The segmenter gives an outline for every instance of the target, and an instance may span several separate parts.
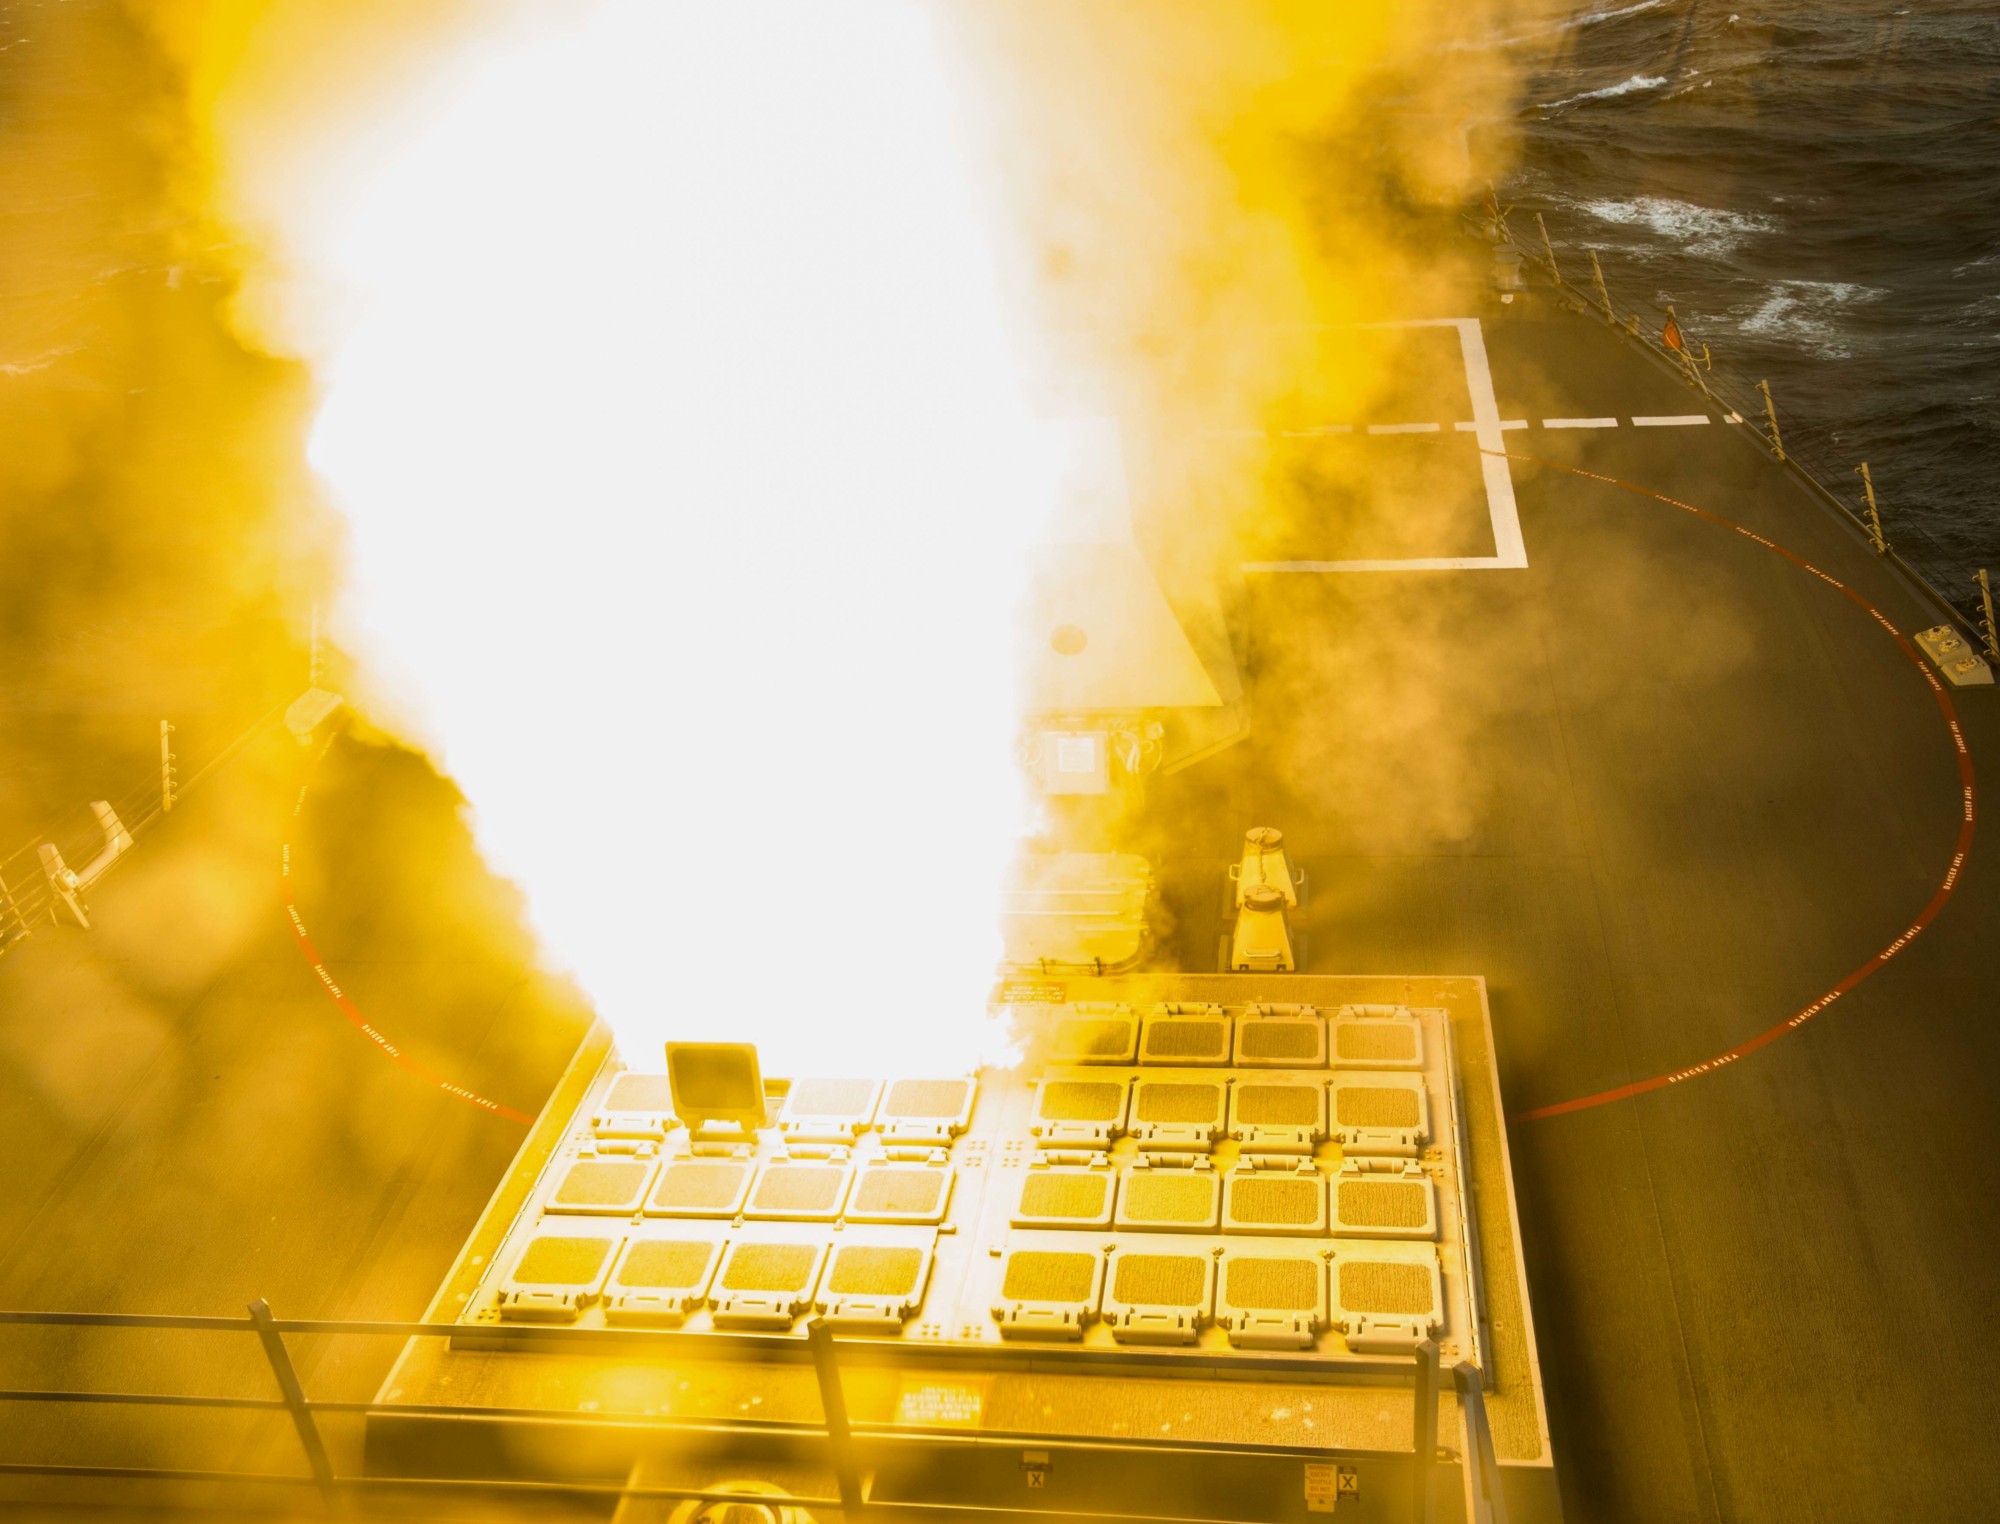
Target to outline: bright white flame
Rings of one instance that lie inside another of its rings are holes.
[[[655,1063],[663,1037],[757,1040],[774,1072],[849,1072],[883,1063],[967,1066],[995,1047],[982,1004],[998,952],[997,889],[1022,821],[1015,769],[1012,622],[1048,482],[997,271],[996,231],[944,48],[915,1],[612,0],[562,27],[518,33],[435,82],[396,149],[340,218],[317,217],[307,259],[351,294],[357,316],[331,357],[312,455],[352,524],[348,627],[471,800],[483,849],[522,888],[553,960],[576,974],[635,1062]]]

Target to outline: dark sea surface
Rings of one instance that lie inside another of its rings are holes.
[[[1531,213],[1541,210],[1568,278],[1589,281],[1588,251],[1598,251],[1616,308],[1649,316],[1671,302],[1690,339],[1710,345],[1718,368],[1749,384],[1768,377],[1789,446],[1829,487],[1859,502],[1858,462],[1869,461],[1891,543],[1960,607],[1970,608],[1976,567],[2000,568],[2000,6],[1707,3],[1700,0],[1601,0],[1560,22],[1489,41],[1525,74],[1519,167],[1500,189],[1518,239],[1539,241]]]

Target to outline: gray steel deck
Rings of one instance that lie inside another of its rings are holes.
[[[1208,886],[1244,824],[1279,824],[1311,873],[1310,969],[1476,971],[1489,978],[1506,1102],[1520,1113],[1708,1059],[1800,1010],[1901,933],[1938,887],[1954,851],[1962,794],[1951,738],[1922,674],[1867,613],[1762,546],[1646,497],[1549,469],[1514,465],[1529,569],[1265,577],[1255,590],[1263,653],[1253,741],[1161,790],[1152,814],[1161,842],[1203,840],[1211,859],[1181,864],[1184,956],[1214,947]],[[2000,1492],[2000,1445],[1977,1397],[1983,1362],[1972,1334],[1999,1289],[1993,1208],[2000,1185],[1995,847],[1981,841],[1940,918],[1877,974],[1772,1046],[1703,1077],[1585,1112],[1512,1124],[1514,1158],[1566,1511],[1577,1520],[1763,1520],[1981,1516]],[[1853,586],[1909,634],[1941,621],[1841,520],[1769,459],[1745,425],[1644,429],[1509,431],[1508,448],[1621,477],[1744,523]],[[1505,418],[1695,413],[1700,401],[1593,322],[1534,309],[1486,326]],[[1953,693],[1975,762],[1997,754],[1996,690]]]
[[[1252,580],[1260,650],[1251,741],[1157,788],[1143,844],[1167,857],[1184,967],[1212,967],[1217,876],[1246,824],[1280,824],[1314,879],[1305,925],[1313,972],[1481,973],[1489,979],[1506,1098],[1523,1112],[1709,1058],[1807,1005],[1906,928],[1945,872],[1961,811],[1955,759],[1932,692],[1893,639],[1835,591],[1748,539],[1621,488],[1515,463],[1527,569],[1282,575]],[[1982,1409],[1976,1323],[1999,1292],[1992,1204],[2000,1194],[2000,1040],[1993,1027],[1999,885],[1982,841],[1943,915],[1884,969],[1792,1034],[1734,1065],[1637,1098],[1511,1130],[1557,1460],[1571,1518],[1636,1520],[1978,1517],[2000,1490],[2000,1443]],[[300,957],[280,908],[276,867],[297,757],[281,736],[191,801],[98,896],[100,932],[40,936],[0,964],[0,1306],[232,1313],[260,1294],[286,1315],[417,1316],[522,1135],[392,1066],[345,1022]],[[327,963],[369,1017],[428,1064],[501,1101],[533,1111],[582,1030],[576,1001],[529,968],[510,897],[472,861],[450,789],[404,755],[350,741],[334,749],[301,829],[299,901]],[[1938,621],[1852,531],[1760,452],[1744,425],[1640,429],[1508,431],[1509,451],[1585,464],[1734,518],[1848,581],[1908,633]],[[1699,404],[1593,323],[1528,306],[1485,321],[1502,418],[1682,414]],[[176,1420],[54,1408],[7,1416],[0,1456],[296,1466],[290,1434],[258,1417]],[[0,1333],[4,1384],[265,1390],[254,1351],[196,1364],[186,1342]],[[302,1346],[313,1395],[369,1397],[394,1348]],[[1975,760],[1995,755],[2000,697],[1991,688],[1954,694]],[[1438,437],[1381,441],[1396,452],[1472,450],[1442,402]],[[1444,555],[1481,554],[1479,525],[1446,506]],[[249,798],[270,817],[260,839],[220,829]],[[173,928],[190,904],[216,934],[194,952]]]

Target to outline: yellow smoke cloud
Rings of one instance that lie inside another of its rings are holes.
[[[776,1048],[779,1068],[846,1066],[858,1030],[927,1065],[976,1061],[999,872],[1026,824],[1009,756],[1013,711],[1009,618],[1023,586],[1025,549],[1054,492],[1041,420],[1050,413],[1114,413],[1124,421],[1157,557],[1203,567],[1236,517],[1269,509],[1263,424],[1353,410],[1386,378],[1319,362],[1318,329],[1421,308],[1458,278],[1421,211],[1461,194],[1474,175],[1462,128],[1505,97],[1483,54],[1447,44],[1494,13],[1442,6],[845,3],[356,4],[347,0],[180,0],[141,11],[185,72],[191,148],[178,182],[239,267],[232,318],[254,342],[313,363],[320,398],[312,455],[347,520],[345,637],[364,657],[373,704],[434,750],[466,790],[495,867],[519,880],[554,961],[574,971],[640,1061],[661,1036],[745,1034]]]

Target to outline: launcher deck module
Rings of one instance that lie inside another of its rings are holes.
[[[1558,1514],[1481,979],[1144,974],[1005,990],[1029,1058],[1017,1069],[965,1075],[903,1073],[885,1051],[877,1073],[767,1081],[767,1125],[752,1131],[676,1121],[666,1075],[629,1069],[602,1043],[585,1046],[459,1259],[430,1312],[464,1334],[412,1340],[385,1384],[369,1438],[370,1466],[387,1474],[523,1476],[810,1494],[829,1487],[827,1420],[807,1326],[827,1328],[868,1500],[1214,1519],[1407,1518],[1421,1393],[1435,1392],[1437,1517]]]

